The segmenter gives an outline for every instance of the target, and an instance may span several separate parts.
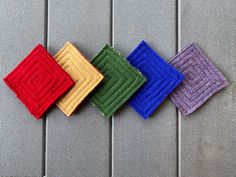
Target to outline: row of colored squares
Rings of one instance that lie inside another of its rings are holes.
[[[187,46],[168,62],[164,60],[143,40],[131,53],[126,60],[118,51],[106,44],[102,50],[89,62],[83,55],[73,44],[67,42],[63,48],[53,57],[40,45],[34,48],[28,56],[10,73],[4,79],[5,83],[15,92],[17,96],[38,120],[55,101],[62,112],[68,116],[70,116],[84,99],[88,96],[91,103],[99,109],[105,117],[109,117],[120,107],[128,101],[129,105],[141,116],[145,119],[151,116],[160,104],[169,96],[176,106],[184,116],[191,114],[205,102],[214,94],[229,84],[222,74],[209,60],[200,48],[194,42]]]

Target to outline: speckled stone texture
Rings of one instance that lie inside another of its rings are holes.
[[[196,43],[193,42],[190,44],[180,52],[173,58],[171,59],[170,64],[175,67],[184,74],[185,78],[183,82],[170,96],[171,99],[184,116],[189,115],[197,109],[204,103],[213,95],[220,90],[229,85],[228,81],[226,79],[218,69],[211,63],[207,57],[199,47]]]

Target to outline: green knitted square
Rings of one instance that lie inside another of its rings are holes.
[[[109,117],[121,106],[144,84],[146,80],[144,76],[132,66],[129,63],[122,55],[113,48],[106,44],[104,48],[91,60],[92,64],[98,68],[105,78],[100,85],[90,97],[90,102],[94,105],[99,108],[105,117]]]

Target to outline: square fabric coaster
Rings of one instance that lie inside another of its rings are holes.
[[[102,73],[105,77],[104,81],[90,98],[91,103],[100,109],[105,117],[109,117],[122,105],[133,95],[146,80],[144,76],[128,63],[128,61],[122,56],[116,50],[111,48],[107,43],[104,48],[96,55],[92,62]]]
[[[172,91],[181,83],[184,78],[184,76],[173,67],[162,59],[145,41],[142,41],[132,52],[128,57],[129,62],[141,72],[148,80],[132,97],[129,103],[131,107],[135,110],[145,119],[147,119]]]
[[[58,63],[68,74],[73,80],[76,84],[64,95],[58,100],[57,105],[67,116],[70,116],[72,113],[76,108],[86,97],[101,81],[103,79],[103,75],[80,53],[71,43],[67,42],[63,48],[54,56],[55,59]]]
[[[172,93],[170,97],[176,106],[181,112],[185,116],[190,114],[198,108],[215,93],[228,85],[229,83],[216,67],[211,63],[207,57],[202,51],[195,43],[192,43],[189,45],[175,56],[170,62],[171,64],[184,74],[185,78],[184,82]]]
[[[34,48],[28,56],[4,79],[5,83],[15,92],[17,96],[25,105],[32,114],[38,119],[42,116],[45,111],[62,95],[74,84],[72,80],[55,61],[50,55],[43,47],[40,43],[38,46]]]

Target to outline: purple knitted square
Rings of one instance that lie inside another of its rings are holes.
[[[229,84],[225,77],[221,73],[209,60],[203,52],[195,43],[191,43],[184,49],[175,56],[175,57],[170,60],[170,64],[180,71],[185,77],[185,79],[179,87],[175,91],[171,93],[170,97],[171,99],[184,116],[189,115],[201,106],[205,102],[214,94]]]

